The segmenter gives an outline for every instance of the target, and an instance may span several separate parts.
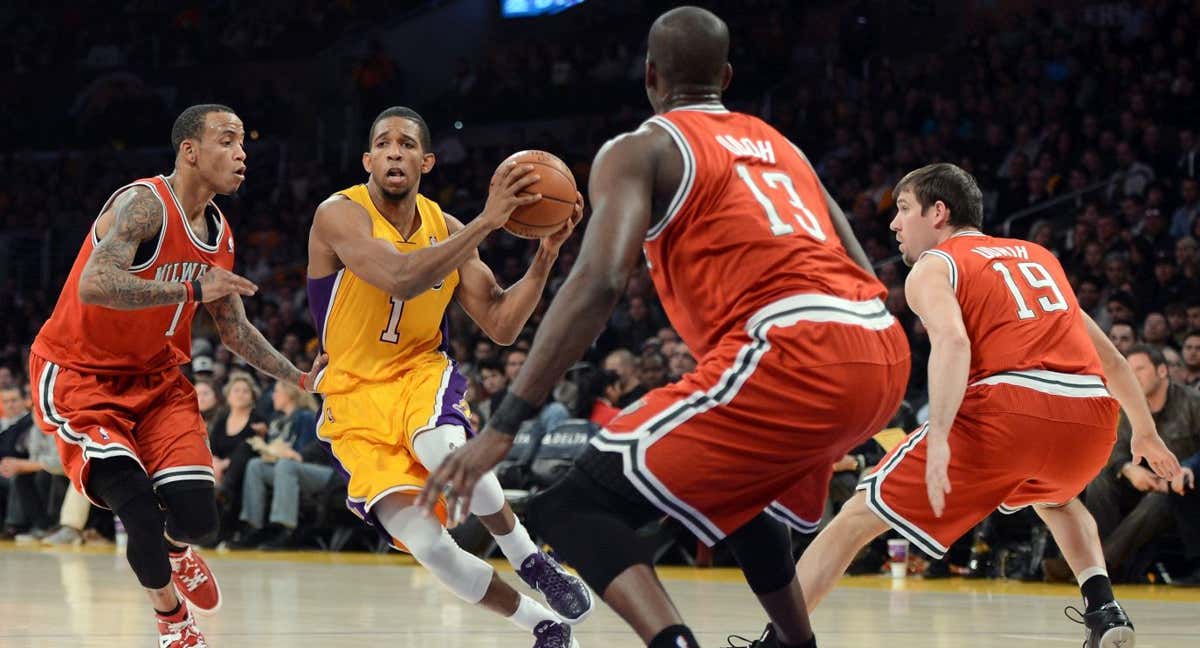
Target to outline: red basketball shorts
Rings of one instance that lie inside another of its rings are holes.
[[[713,545],[764,510],[798,528],[814,529],[825,503],[832,463],[885,426],[901,402],[910,370],[908,343],[902,330],[879,300],[851,302],[826,296],[798,295],[777,302],[755,314],[743,329],[730,334],[701,359],[696,369],[678,382],[652,391],[623,412],[592,440],[598,449],[622,454],[625,475],[647,500],[685,525],[706,544]]]
[[[215,482],[206,429],[200,414],[195,389],[178,368],[147,375],[97,375],[81,373],[48,361],[36,355],[30,355],[30,367],[35,419],[45,433],[55,436],[64,468],[75,487],[96,504],[103,506],[87,489],[89,462],[123,456],[137,461],[150,477],[155,488],[171,483],[186,481]]]
[[[950,458],[948,475],[951,487],[941,518],[934,517],[925,485],[927,424],[922,426],[897,445],[857,487],[866,493],[866,506],[932,558],[941,558],[952,543],[998,508],[1008,514],[1030,504],[1061,505],[1076,497],[1107,463],[1114,443],[1119,407],[1098,377],[1033,370],[995,375],[969,387],[949,434]]]

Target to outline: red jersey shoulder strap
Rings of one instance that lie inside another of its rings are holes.
[[[154,262],[162,248],[166,235],[170,211],[162,191],[156,182],[157,178],[142,178],[117,188],[104,203],[94,219],[90,232],[89,239],[93,248],[101,242],[97,232],[98,221],[103,214],[111,208],[120,195],[134,187],[140,186],[149,189],[158,200],[162,208],[164,217],[155,246],[155,252],[143,262],[130,267],[129,270],[135,272],[149,268]]]

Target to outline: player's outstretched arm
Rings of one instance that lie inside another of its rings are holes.
[[[600,333],[640,258],[642,242],[650,223],[657,161],[648,133],[639,132],[612,140],[597,154],[588,184],[594,213],[583,239],[581,252],[565,284],[559,290],[537,332],[526,363],[484,430],[444,460],[429,478],[417,503],[431,513],[439,495],[445,495],[452,515],[469,511],[471,494],[479,477],[498,463],[508,451],[519,422],[533,414],[566,369],[579,359]]]
[[[1129,421],[1132,432],[1128,461],[1136,467],[1144,457],[1159,477],[1170,480],[1176,477],[1180,469],[1178,460],[1165,445],[1159,436],[1146,399],[1135,376],[1126,359],[1089,315],[1081,310],[1081,315],[1090,338],[1099,355],[1109,391],[1117,400]],[[1118,446],[1114,454],[1124,453],[1126,449]],[[1123,462],[1116,470],[1123,471],[1125,467]]]
[[[241,297],[233,293],[206,305],[217,327],[223,344],[253,367],[280,380],[297,385],[308,391],[314,391],[315,379],[327,362],[327,357],[323,354],[314,361],[312,370],[306,374],[297,368],[268,342],[265,338],[247,319]]]
[[[940,517],[945,505],[945,495],[952,491],[947,472],[950,453],[948,442],[949,433],[966,390],[971,358],[970,341],[965,329],[959,304],[950,280],[949,267],[938,258],[926,256],[915,264],[906,281],[905,291],[911,310],[918,315],[927,331],[931,346],[928,368],[930,410],[926,440],[928,451],[926,482],[928,496],[935,515]]]
[[[540,194],[518,194],[538,180],[533,166],[511,163],[491,190],[483,212],[469,224],[435,245],[410,253],[400,253],[390,242],[373,237],[370,217],[362,207],[340,196],[331,197],[318,206],[310,233],[309,255],[311,259],[327,256],[330,251],[345,266],[368,283],[399,299],[408,300],[428,290],[468,260],[488,234],[503,225],[517,206],[534,203],[541,198]]]
[[[575,214],[560,230],[542,240],[531,264],[524,276],[507,289],[502,288],[496,280],[493,272],[482,260],[476,250],[459,269],[459,285],[456,296],[460,304],[486,335],[498,344],[508,345],[514,342],[538,304],[562,244],[571,236],[575,226],[582,218],[583,197],[577,195]],[[447,224],[452,233],[464,227],[461,222],[447,214]]]

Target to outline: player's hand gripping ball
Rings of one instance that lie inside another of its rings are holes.
[[[543,197],[536,202],[516,208],[504,226],[507,231],[520,238],[537,239],[548,236],[560,230],[565,222],[572,216],[577,198],[577,186],[571,170],[557,157],[547,152],[538,150],[525,150],[512,154],[499,165],[498,170],[511,161],[521,164],[529,164],[535,166],[534,173],[540,176],[540,180],[526,189],[526,193],[540,193]],[[494,172],[491,184],[495,184],[497,176]]]

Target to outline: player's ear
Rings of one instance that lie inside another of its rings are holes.
[[[724,66],[722,74],[721,89],[723,91],[727,90],[731,82],[733,73],[732,66],[728,61]]]
[[[932,225],[937,228],[949,225],[950,216],[950,212],[946,204],[942,201],[938,200],[933,204],[933,221]]]
[[[645,85],[648,90],[652,92],[656,89],[657,83],[657,70],[655,65],[648,57],[645,63]]]
[[[431,153],[426,153],[422,155],[421,172],[422,174],[426,174],[430,172],[434,166],[436,162],[435,154]]]
[[[362,155],[362,163],[364,171],[370,174],[371,170],[370,165],[370,156],[369,152],[364,152]]]
[[[185,138],[180,144],[178,156],[189,164],[195,164],[197,160],[198,150],[197,141],[192,138]]]

